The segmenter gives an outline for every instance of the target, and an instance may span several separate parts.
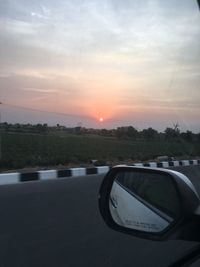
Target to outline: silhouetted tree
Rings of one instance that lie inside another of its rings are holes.
[[[145,129],[142,131],[142,134],[144,138],[149,140],[150,139],[156,138],[158,136],[158,132],[154,129],[150,127],[151,128]]]
[[[176,138],[180,136],[180,131],[178,123],[177,122],[174,126],[174,128],[171,128],[167,127],[164,132],[165,132],[165,138],[167,139]]]
[[[138,131],[132,126],[127,126],[125,127],[118,127],[116,131],[115,132],[117,138],[136,138],[138,135]]]
[[[194,137],[194,135],[191,131],[187,131],[183,133],[181,133],[181,137],[185,140],[189,142],[193,141]]]
[[[138,131],[132,126],[128,126],[127,129],[127,136],[131,138],[136,138],[138,135]]]

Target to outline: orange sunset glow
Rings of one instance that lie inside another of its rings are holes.
[[[101,127],[110,128],[125,125],[133,125],[138,128],[151,127],[162,130],[178,121],[182,128],[199,131],[200,97],[199,85],[200,81],[199,71],[200,67],[199,45],[200,39],[200,32],[199,13],[196,1],[180,1],[182,10],[174,9],[174,1],[151,0],[144,5],[142,1],[115,1],[109,0],[95,1],[59,1],[55,11],[54,2],[49,0],[41,3],[37,0],[33,2],[25,1],[20,14],[21,0],[16,0],[14,5],[9,0],[7,4],[1,3],[0,25],[8,25],[0,28],[0,35],[3,46],[0,64],[0,82],[1,102],[7,104],[7,108],[2,106],[2,121],[48,123],[53,125],[58,123],[70,126],[82,125],[86,127]]]

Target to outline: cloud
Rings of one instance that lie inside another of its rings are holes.
[[[19,103],[23,106],[28,106],[28,104],[32,105],[31,104],[32,99],[39,97],[45,97],[49,99],[50,103],[39,103],[37,104],[46,105],[50,107],[52,102],[55,102],[60,99],[61,103],[62,97],[66,102],[66,97],[72,101],[80,99],[84,97],[84,92],[80,91],[80,88],[71,80],[64,76],[59,76],[40,78],[42,77],[29,76],[13,74],[8,75],[10,76],[4,77],[0,77],[0,88],[1,92],[2,102],[6,103],[15,104]]]
[[[155,0],[136,1],[128,0],[90,0],[58,1],[48,0],[35,1],[17,0],[13,1],[9,0],[0,2],[0,76],[1,84],[0,88],[6,101],[9,100],[14,103],[20,101],[34,106],[36,102],[48,108],[56,109],[56,100],[60,109],[75,109],[79,112],[98,109],[95,103],[99,102],[100,107],[110,104],[112,110],[119,107],[130,111],[132,106],[144,107],[149,105],[163,109],[183,108],[188,111],[190,109],[198,110],[199,97],[200,41],[199,12],[196,1],[180,0],[171,0],[167,1]]]
[[[142,91],[136,90],[131,93],[130,91],[124,92],[120,99],[122,99],[118,103],[119,108],[125,112],[130,112],[139,111],[151,113],[155,110],[160,111],[168,112],[173,111],[179,112],[186,111],[190,112],[192,109],[197,115],[200,111],[200,91],[196,88],[189,87],[182,90],[159,90],[155,91],[151,90],[146,90],[146,92]]]
[[[22,88],[21,90],[33,92],[46,93],[47,94],[51,93],[55,93],[57,91],[54,89],[49,89],[35,88]]]

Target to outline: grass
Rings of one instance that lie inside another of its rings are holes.
[[[143,161],[155,158],[156,156],[163,155],[183,157],[196,156],[200,155],[200,146],[199,142],[190,143],[180,140],[168,141],[163,139],[151,140],[144,140],[140,139],[136,140],[122,140],[112,137],[95,136],[69,135],[64,136],[52,135],[46,135],[11,133],[2,133],[1,138],[2,156],[0,162],[0,169],[12,169],[28,167],[43,166],[49,166],[61,164],[66,165],[70,163],[78,164],[87,163],[92,159],[97,159],[103,161],[125,161],[130,159],[133,160]]]

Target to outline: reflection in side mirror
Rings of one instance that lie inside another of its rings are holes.
[[[171,170],[146,168],[142,167],[118,166],[112,169],[106,176],[101,186],[99,197],[99,206],[102,217],[109,227],[115,230],[143,238],[154,240],[174,239],[197,240],[192,235],[192,231],[197,228],[199,229],[199,205],[200,201],[197,193],[194,187],[188,178],[182,174]],[[200,235],[199,230],[195,230],[195,235],[200,241]]]
[[[137,230],[148,232],[161,232],[164,230],[180,216],[180,198],[174,184],[172,178],[165,174],[163,176],[159,173],[150,173],[138,171],[133,172],[129,171],[118,172],[111,188],[109,206],[110,212],[114,221],[121,226]]]

